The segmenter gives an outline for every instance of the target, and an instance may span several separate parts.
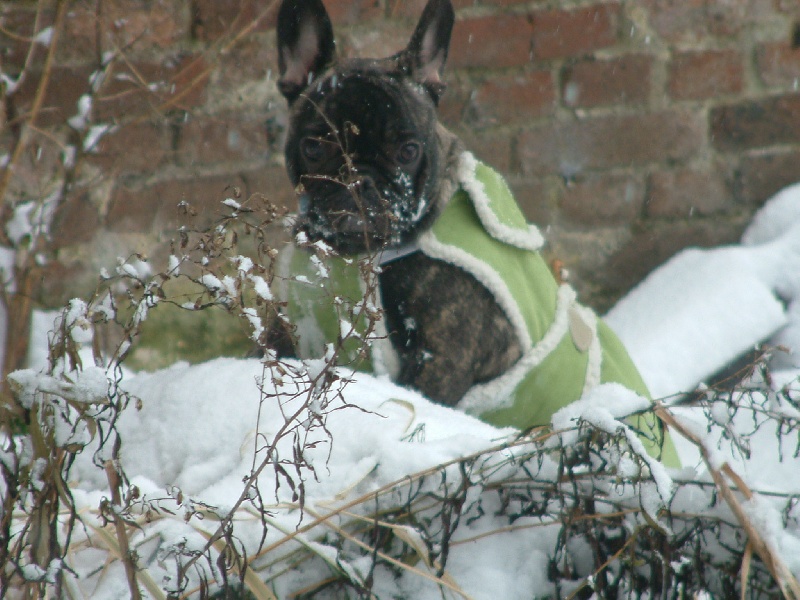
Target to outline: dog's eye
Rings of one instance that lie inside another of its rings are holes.
[[[405,142],[397,151],[396,156],[396,160],[403,165],[410,165],[417,161],[421,152],[420,144],[416,142]]]
[[[325,157],[326,153],[324,142],[317,138],[313,137],[304,137],[300,143],[300,150],[304,158],[310,162],[314,163],[319,162]]]

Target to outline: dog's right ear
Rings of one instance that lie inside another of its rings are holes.
[[[429,0],[421,16],[417,26],[406,49],[403,53],[411,62],[410,66],[414,79],[426,87],[436,103],[444,91],[445,85],[442,80],[443,69],[447,58],[452,29],[454,25],[455,17],[454,11],[450,0]]]
[[[277,35],[280,78],[277,86],[291,105],[298,96],[335,57],[335,44],[332,26],[327,12],[321,0],[283,0],[278,16],[277,27]]]

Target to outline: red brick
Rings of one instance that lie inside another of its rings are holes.
[[[476,131],[469,129],[456,128],[455,131],[465,144],[468,150],[474,153],[476,157],[493,167],[502,173],[507,174],[512,171],[511,148],[511,141],[506,133],[493,133],[489,131]]]
[[[73,194],[59,205],[55,212],[51,228],[52,234],[52,240],[54,248],[62,248],[89,241],[93,238],[100,224],[99,216],[89,197],[88,193]]]
[[[483,0],[480,2],[476,2],[476,0],[461,0],[453,3],[456,7],[459,4],[465,6],[472,6],[478,3],[486,5],[504,6],[511,6],[526,3],[531,3],[527,0]],[[544,0],[538,0],[539,3],[544,4]]]
[[[233,115],[222,115],[215,117],[207,117],[191,118],[179,126],[177,153],[177,161],[186,164],[206,164],[253,158],[265,155],[267,150],[266,129],[264,119],[248,119]]]
[[[800,143],[800,96],[791,94],[782,96],[742,102],[713,108],[709,116],[712,141],[717,149],[725,151],[738,151],[781,144]]]
[[[290,182],[284,168],[280,166],[265,166],[265,167],[238,173],[243,183],[243,197],[247,198],[254,194],[258,194],[263,196],[277,207],[297,211],[297,199],[294,188]]]
[[[647,10],[649,24],[659,36],[670,42],[688,41],[702,29],[706,14],[706,5],[709,0],[642,0],[642,4]]]
[[[772,5],[780,14],[792,17],[800,17],[800,5],[794,0],[773,0]]]
[[[555,88],[552,75],[549,71],[535,71],[517,75],[498,76],[485,82],[476,90],[471,105],[472,112],[478,122],[484,124],[509,123],[524,119],[536,118],[553,112],[555,101]]]
[[[262,81],[268,77],[274,81],[278,76],[278,69],[277,54],[273,43],[267,43],[259,36],[252,36],[242,40],[225,53],[216,57],[216,66],[214,74],[214,84],[217,89],[234,90],[241,86],[242,82]]]
[[[61,58],[75,58],[94,59],[99,50],[124,49],[127,54],[153,48],[164,49],[172,47],[189,34],[189,21],[182,2],[152,2],[144,0],[111,0],[102,3],[102,10],[98,10],[94,3],[73,3],[66,15],[64,37],[67,43],[62,43],[58,53]]]
[[[0,63],[3,67],[4,72],[15,75],[21,71],[25,63],[31,44],[31,40],[37,32],[35,30],[36,8],[32,3],[27,6],[13,6],[9,4],[0,6]],[[40,18],[39,32],[52,24],[54,15],[51,10],[44,9]],[[42,61],[46,53],[46,47],[37,43],[33,48],[34,52],[33,59]],[[4,33],[8,31],[11,35]]]
[[[668,90],[671,97],[677,100],[694,100],[705,99],[722,95],[738,93],[742,91],[744,82],[743,61],[742,57],[738,51],[730,50],[715,51],[687,52],[675,54],[669,66],[669,75]]]
[[[683,159],[693,156],[705,142],[705,124],[699,114],[686,111],[666,111],[642,115],[589,117],[573,122],[562,122],[527,131],[521,135],[518,150],[524,174],[560,174],[569,179],[587,170],[634,166]]]
[[[719,36],[733,36],[742,32],[756,15],[751,11],[759,2],[752,0],[733,2],[726,0],[707,0],[704,18],[708,33]]]
[[[175,232],[180,225],[194,227],[208,227],[222,212],[221,203],[224,199],[233,195],[232,190],[233,186],[243,188],[243,179],[238,175],[219,175],[168,180],[145,186],[137,185],[136,181],[120,181],[113,192],[107,215],[106,226],[110,231],[127,232]],[[183,201],[188,202],[197,215],[193,217],[186,216],[178,206]]]
[[[737,200],[750,205],[759,206],[782,188],[800,181],[800,150],[795,149],[786,151],[776,151],[747,156],[742,159],[737,174],[735,191]]]
[[[448,126],[451,127],[455,126],[462,122],[467,116],[470,100],[474,90],[474,86],[472,82],[460,78],[458,73],[452,73],[445,76],[445,81],[447,85],[446,91],[440,100],[438,108],[439,119]]]
[[[121,126],[103,136],[92,151],[87,155],[87,159],[109,173],[120,174],[142,172],[155,172],[162,168],[165,161],[171,153],[171,130],[166,120],[133,123]]]
[[[572,10],[558,10],[535,12],[532,17],[534,30],[533,41],[533,59],[542,60],[587,55],[599,49],[613,45],[617,41],[620,17],[620,5],[616,3],[608,3]]]
[[[397,0],[389,2],[387,13],[390,18],[396,18],[419,19],[427,3],[427,0],[403,0],[398,2]],[[473,0],[467,0],[472,6]],[[452,6],[457,9],[455,1]]]
[[[504,7],[513,6],[521,4],[546,4],[548,0],[451,0],[454,8],[457,10],[479,6],[490,7]],[[415,2],[421,7],[424,7],[428,0],[412,0],[411,3]],[[402,4],[406,3],[406,0],[402,0],[398,3]],[[420,15],[421,9],[415,14]]]
[[[200,228],[207,227],[216,221],[220,216],[229,212],[220,202],[234,195],[234,187],[238,190],[243,201],[253,194],[261,194],[277,206],[297,209],[294,192],[283,167],[266,165],[261,168],[221,175],[210,175],[168,180],[144,185],[134,179],[120,180],[113,192],[106,220],[106,226],[110,231],[160,233],[170,236],[182,225]],[[193,216],[186,215],[177,205],[185,200],[197,214]]]
[[[704,219],[685,223],[665,223],[636,232],[624,246],[609,259],[605,267],[596,274],[597,278],[607,289],[616,290],[617,297],[640,281],[650,272],[681,250],[688,247],[710,247],[737,242],[740,238],[745,222],[710,220]]]
[[[144,0],[110,0],[102,2],[102,10],[98,11],[95,2],[72,2],[66,13],[62,32],[59,38],[56,59],[59,64],[75,64],[81,62],[94,62],[100,52],[121,49],[127,54],[144,50],[169,48],[180,42],[188,33],[189,20],[181,2],[151,2]],[[13,37],[0,34],[0,54],[6,71],[13,73],[22,67],[33,31],[35,12],[32,7],[14,6],[4,6],[0,15],[0,27],[12,33]],[[42,14],[40,30],[52,24],[54,16],[52,9],[44,8]],[[37,45],[34,64],[41,63],[46,51],[45,46]]]
[[[800,80],[800,47],[787,43],[786,42],[763,44],[756,49],[756,64],[758,75],[765,85],[777,87],[788,87],[796,89]]]
[[[376,18],[382,16],[383,12],[383,8],[381,0],[328,0],[324,3],[334,25],[352,24],[358,22]]]
[[[650,24],[659,36],[672,43],[695,41],[711,35],[732,36],[739,33],[753,17],[754,0],[738,0],[734,2],[727,0],[642,0],[642,4],[648,10]]]
[[[583,176],[577,178],[565,187],[560,204],[562,214],[571,222],[591,227],[617,225],[629,223],[640,216],[644,198],[644,184],[640,177],[633,175],[604,174]]]
[[[532,58],[532,45],[533,25],[527,15],[498,15],[492,16],[469,18],[457,22],[454,28],[448,60],[453,67],[490,67],[495,68],[517,66],[529,63]]]
[[[337,51],[343,58],[364,57],[375,57],[380,58],[389,56],[405,48],[410,40],[411,29],[397,26],[397,22],[381,21],[376,21],[373,27],[365,30],[346,31],[337,36]]]
[[[119,67],[100,91],[95,103],[95,119],[101,121],[123,116],[129,118],[135,115],[146,115],[151,112],[162,115],[165,110],[180,109],[190,109],[200,104],[204,99],[210,71],[208,65],[201,55],[186,55],[157,62],[136,63]]]
[[[657,171],[650,175],[646,206],[646,216],[652,217],[681,218],[712,215],[730,210],[734,204],[732,192],[728,187],[722,174],[717,170],[701,171],[690,169],[679,169],[668,171]]]
[[[400,17],[416,21],[419,19],[428,1],[429,0],[388,0],[388,13],[390,18]],[[451,0],[454,8],[457,11],[463,8],[467,8],[483,4],[500,4],[522,2],[525,0],[455,0]]]
[[[529,222],[537,224],[540,228],[544,228],[555,222],[558,200],[563,188],[563,179],[552,177],[544,177],[542,178],[533,178],[519,179],[509,178],[508,182],[519,205]]]
[[[607,60],[584,60],[564,68],[562,75],[562,95],[564,103],[569,106],[583,108],[617,104],[640,105],[648,101],[651,87],[652,57],[644,55],[630,55]]]
[[[26,201],[36,198],[41,198],[55,190],[56,178],[63,170],[63,147],[59,139],[54,137],[51,132],[45,129],[30,129],[28,135],[27,145],[14,165],[13,175],[10,179],[6,194],[5,201],[11,203],[19,201]],[[0,139],[3,143],[0,147],[0,153],[10,152],[12,147],[12,135],[3,135]]]
[[[80,97],[89,91],[88,81],[91,74],[91,68],[80,66],[73,67],[54,65],[49,78],[43,104],[36,120],[36,126],[50,126],[63,123],[78,112],[77,104]],[[41,76],[41,70],[31,70],[12,98],[18,118],[24,119],[33,102]]]
[[[61,260],[50,260],[42,266],[34,293],[34,302],[37,307],[42,307],[54,310],[62,310],[68,299],[78,297],[89,297],[97,283],[97,271],[83,261],[78,260],[65,265]],[[80,287],[75,282],[79,282],[84,285]]]
[[[105,226],[109,231],[124,233],[154,232],[155,216],[162,202],[162,191],[169,189],[165,184],[158,184],[144,188],[137,186],[135,182],[130,183],[123,179],[119,179],[113,192],[106,217]],[[180,195],[177,199],[163,200],[176,204],[182,199]]]
[[[237,34],[243,29],[254,25],[253,31],[263,31],[274,27],[277,18],[278,2],[265,3],[254,0],[192,0],[192,35],[197,39],[208,42],[217,40],[225,36],[232,36]]]

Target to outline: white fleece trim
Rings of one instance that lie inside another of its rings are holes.
[[[601,378],[603,351],[602,346],[597,331],[598,316],[590,309],[577,303],[574,303],[572,309],[578,312],[585,323],[590,327],[592,335],[592,340],[588,352],[588,360],[584,385],[581,396],[585,396],[590,391],[596,387],[601,383]]]
[[[401,369],[400,357],[390,339],[385,316],[376,322],[374,326],[373,337],[370,341],[371,361],[373,370],[376,375],[386,375],[394,381],[399,376]],[[379,288],[375,295],[375,303],[381,314],[385,315]],[[365,297],[367,290],[363,277],[359,277],[362,296]]]
[[[417,252],[420,248],[417,239],[398,247],[384,249],[379,252],[377,264],[383,266]]]
[[[495,212],[491,209],[490,200],[481,181],[476,178],[476,170],[478,162],[470,152],[463,152],[459,158],[457,178],[459,183],[468,194],[479,218],[483,226],[492,237],[507,244],[523,249],[535,252],[541,249],[545,242],[544,238],[538,228],[531,223],[524,229],[513,228],[500,222]]]
[[[454,265],[463,269],[472,275],[486,288],[490,291],[495,299],[511,322],[518,335],[523,349],[533,345],[525,320],[510,291],[500,275],[487,264],[464,250],[441,242],[437,239],[430,229],[419,237],[419,248],[428,256]]]
[[[486,383],[474,385],[456,407],[470,414],[479,415],[491,410],[507,408],[513,404],[515,391],[524,378],[534,369],[542,363],[561,342],[569,330],[568,310],[575,302],[576,296],[575,291],[569,286],[565,284],[559,287],[555,314],[553,322],[544,336],[537,344],[530,346],[520,359],[505,373]]]

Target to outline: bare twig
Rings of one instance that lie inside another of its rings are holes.
[[[105,514],[113,520],[121,555],[132,600],[141,600],[141,593],[138,586],[136,575],[136,565],[131,551],[125,523],[121,517],[122,501],[120,492],[121,480],[112,460],[108,460],[105,464],[105,469],[112,498],[111,515]]]
[[[728,477],[747,500],[752,500],[754,496],[752,491],[727,462],[717,469],[705,445],[694,433],[685,427],[662,405],[658,404],[655,409],[656,414],[669,426],[693,443],[700,451],[703,458],[720,494],[725,500],[749,538],[748,545],[762,560],[778,584],[784,596],[789,599],[800,599],[800,585],[783,560],[763,537],[761,533],[753,524],[725,477]],[[749,559],[743,567],[749,567]]]

